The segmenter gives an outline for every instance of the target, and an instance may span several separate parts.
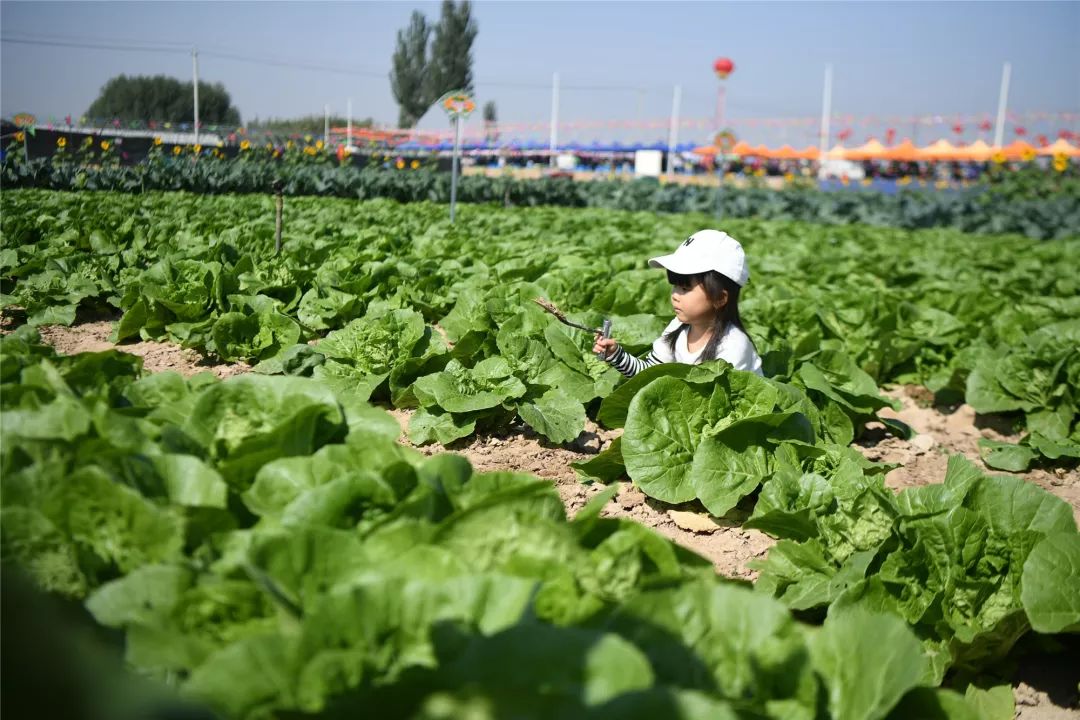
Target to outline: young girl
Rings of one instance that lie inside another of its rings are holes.
[[[738,308],[739,293],[749,277],[744,251],[740,243],[723,232],[707,229],[693,234],[677,248],[673,254],[650,259],[649,266],[666,269],[672,288],[672,303],[676,316],[654,343],[651,352],[643,358],[636,358],[628,353],[612,338],[597,337],[593,350],[626,376],[631,377],[647,367],[661,363],[676,362],[696,364],[709,360],[724,359],[737,369],[762,374],[760,358],[742,325]]]

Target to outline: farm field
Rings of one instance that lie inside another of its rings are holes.
[[[301,198],[287,201],[282,253],[275,254],[273,201],[256,197],[6,191],[2,196],[4,557],[55,594],[84,602],[97,622],[126,633],[128,665],[229,716],[260,717],[294,711],[329,716],[367,702],[419,717],[573,714],[708,717],[1013,717],[1067,718],[1076,701],[1076,680],[1025,675],[1080,625],[1078,423],[1080,281],[1070,269],[1080,238],[1040,242],[1018,237],[739,220],[722,223],[747,249],[753,274],[742,304],[744,321],[767,365],[765,381],[714,364],[655,368],[628,383],[590,355],[591,336],[563,327],[531,301],[545,296],[588,327],[611,317],[616,339],[641,353],[670,319],[665,278],[644,263],[713,221],[708,216],[466,206],[451,227],[441,206]],[[525,646],[581,659],[581,669],[565,676],[528,656],[513,679],[496,668]],[[93,514],[70,511],[87,493],[104,494],[95,513],[122,507],[129,525],[96,527]],[[281,669],[281,677],[229,685],[264,661]]]

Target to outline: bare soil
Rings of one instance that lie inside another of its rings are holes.
[[[60,326],[44,326],[39,329],[43,342],[51,345],[61,354],[74,354],[82,352],[94,352],[116,349],[142,357],[146,371],[155,372],[172,370],[189,377],[200,372],[209,371],[222,378],[244,373],[251,369],[246,363],[214,363],[193,350],[182,348],[172,343],[151,341],[126,342],[118,345],[108,341],[114,325],[109,321],[96,321],[70,327]]]
[[[742,528],[736,518],[713,518],[694,504],[674,506],[648,498],[628,480],[619,482],[619,494],[601,513],[607,517],[624,517],[637,521],[710,560],[718,572],[726,576],[754,580],[757,573],[745,566],[749,560],[763,557],[775,541],[758,531]],[[478,471],[503,470],[528,472],[553,481],[571,517],[606,486],[598,484],[583,484],[571,466],[572,462],[586,460],[606,447],[622,430],[604,431],[588,420],[584,434],[573,444],[565,446],[552,445],[525,427],[503,437],[473,437],[449,449],[468,458]],[[400,442],[410,444],[405,434],[412,411],[395,409],[390,412],[398,419],[403,431]],[[439,445],[430,445],[417,448],[426,455],[444,451]]]
[[[980,456],[978,442],[982,438],[999,441],[1017,442],[1021,436],[1012,429],[1012,418],[998,415],[978,415],[967,403],[956,406],[935,406],[931,404],[932,394],[924,388],[913,386],[900,386],[884,390],[883,394],[899,401],[903,407],[898,411],[884,409],[878,415],[900,419],[918,433],[909,441],[885,435],[883,425],[876,423],[869,424],[867,433],[854,444],[867,458],[880,462],[901,464],[886,476],[886,485],[896,490],[943,481],[949,455],[961,453],[989,473],[1013,475],[1035,484],[1068,502],[1073,508],[1074,516],[1080,524],[1080,472],[1078,468],[1034,469],[1025,473],[1010,473],[986,467]]]
[[[977,415],[969,405],[934,406],[932,393],[918,386],[899,386],[883,391],[902,405],[900,411],[885,410],[880,415],[900,419],[918,433],[910,441],[889,435],[882,424],[871,424],[855,445],[868,459],[900,465],[885,476],[886,485],[895,490],[942,481],[949,454],[961,453],[989,472],[979,456],[978,439],[1018,441],[1009,418]],[[757,574],[746,564],[764,556],[775,541],[762,533],[739,526],[747,514],[738,508],[725,518],[710,517],[700,505],[670,506],[647,497],[626,480],[619,482],[618,496],[602,511],[605,516],[630,518],[710,560],[719,574],[753,581]],[[571,517],[604,487],[580,482],[570,463],[588,458],[604,449],[621,431],[606,431],[589,422],[583,435],[570,445],[552,445],[523,425],[502,436],[473,437],[447,448],[435,445],[417,448],[428,455],[451,450],[466,456],[478,471],[507,470],[530,473],[553,481]],[[73,327],[40,327],[42,339],[64,354],[115,348],[143,357],[147,371],[175,370],[187,376],[207,370],[223,378],[251,370],[245,364],[214,364],[195,353],[172,344],[146,341],[114,345],[108,341],[111,322],[87,322]],[[1018,715],[1023,720],[1080,720],[1080,699],[1077,692],[1078,662],[1062,664],[1056,657],[1021,661],[1012,682]],[[1035,470],[1017,475],[1068,501],[1080,523],[1080,470],[1074,469]],[[402,428],[401,443],[410,444],[405,434],[412,411],[390,409]]]

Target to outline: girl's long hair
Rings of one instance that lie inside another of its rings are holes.
[[[691,275],[682,275],[667,271],[668,281],[673,285],[689,287],[701,283],[708,299],[715,307],[723,298],[723,293],[727,291],[727,302],[715,315],[711,336],[700,357],[702,361],[715,360],[725,331],[729,324],[737,328],[749,337],[742,323],[739,312],[740,286],[728,277],[718,272],[714,271]],[[674,356],[678,334],[690,326],[684,323],[663,336]]]

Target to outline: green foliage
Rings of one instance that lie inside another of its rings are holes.
[[[107,190],[135,193],[157,190],[183,190],[202,194],[265,193],[275,180],[282,179],[286,196],[385,198],[403,202],[449,202],[450,174],[407,169],[394,171],[394,154],[373,155],[373,164],[388,164],[390,171],[325,163],[325,153],[306,156],[296,152],[298,162],[281,163],[243,154],[241,162],[203,157],[194,163],[186,156],[161,158],[135,166],[77,164],[40,158],[24,162],[21,152],[7,153],[1,176],[6,188],[31,187],[64,190]],[[725,190],[722,200],[722,217],[811,222],[824,225],[856,225],[910,229],[947,228],[969,233],[1000,235],[1016,233],[1036,239],[1074,238],[1080,236],[1080,193],[1062,193],[1012,202],[990,202],[978,192],[949,194],[909,191],[888,195],[868,192],[848,193],[748,188]],[[460,178],[457,201],[505,206],[553,206],[675,213],[715,213],[716,191],[705,186],[662,184],[653,180],[577,182],[563,178],[525,180],[469,175]]]
[[[438,23],[431,24],[420,11],[413,11],[408,27],[398,31],[396,47],[392,58],[391,89],[399,107],[399,127],[412,127],[443,94],[454,90],[472,91],[472,44],[477,33],[476,23],[471,16],[471,6],[468,0],[457,5],[451,0],[443,0]]]
[[[879,476],[864,475],[849,463],[809,473],[780,472],[766,482],[748,525],[782,538],[765,560],[754,563],[762,573],[757,586],[798,610],[829,607],[829,614],[855,608],[897,614],[915,629],[932,661],[925,671],[930,684],[938,684],[951,666],[976,671],[1003,657],[1030,627],[1049,632],[1075,627],[1080,618],[1073,584],[1063,578],[1074,577],[1079,537],[1070,505],[1021,479],[984,475],[961,456],[952,456],[943,483],[906,489],[897,496],[885,490]]]
[[[256,135],[261,131],[270,131],[276,134],[289,132],[296,133],[305,133],[322,136],[325,126],[326,116],[313,114],[294,118],[279,118],[271,117],[263,119],[256,117],[250,120],[247,125],[247,129],[251,134]],[[330,114],[329,121],[331,127],[345,127],[348,121],[347,117]],[[373,120],[369,118],[352,118],[353,128],[370,128],[373,124]]]
[[[438,97],[431,96],[427,78],[429,66],[428,45],[431,29],[424,15],[419,11],[412,11],[409,27],[397,32],[397,43],[392,59],[392,69],[390,77],[392,91],[399,106],[399,127],[412,128],[427,111],[432,102]]]
[[[151,76],[134,76],[118,75],[106,83],[86,112],[88,116],[100,118],[118,118],[123,121],[144,121],[193,122],[194,114],[193,84],[163,75]],[[239,112],[232,104],[230,96],[221,83],[211,84],[199,81],[199,108],[200,122],[238,125],[242,122]]]
[[[221,358],[259,362],[259,372],[313,375],[364,398],[422,409],[414,419],[414,439],[444,442],[522,420],[555,443],[573,439],[583,426],[586,407],[603,398],[595,419],[612,428],[626,425],[629,404],[648,381],[667,374],[695,384],[686,374],[708,370],[677,365],[651,370],[618,387],[619,374],[591,356],[589,335],[563,327],[531,303],[536,296],[552,297],[588,327],[612,317],[618,339],[633,353],[645,352],[670,317],[666,286],[643,259],[669,250],[681,237],[713,222],[707,215],[675,217],[587,210],[464,208],[455,227],[445,222],[444,207],[414,203],[406,214],[394,203],[291,198],[287,201],[284,252],[274,255],[274,205],[268,198],[30,193],[8,190],[2,195],[1,301],[23,308],[31,325],[72,323],[79,309],[124,311],[114,337],[171,340]],[[986,462],[1003,469],[1076,462],[1077,427],[1076,278],[1064,271],[1077,248],[1075,239],[1042,244],[1013,237],[977,237],[943,230],[916,232],[854,226],[832,228],[731,219],[725,227],[744,242],[755,261],[755,279],[742,302],[744,317],[770,376],[783,389],[777,404],[763,414],[798,412],[812,424],[814,443],[846,444],[886,405],[876,387],[885,382],[925,383],[946,403],[966,398],[980,412],[1010,412],[1026,434],[1020,445],[985,443]],[[432,394],[415,394],[417,378],[443,374],[451,360],[459,373],[493,357],[507,361],[510,375],[526,387],[482,408],[450,408]],[[633,455],[634,479],[645,478],[636,455],[642,448],[630,443],[627,455],[597,461],[606,478]]]
[[[1036,163],[1026,163],[1021,167],[1012,167],[1005,169],[995,165],[990,165],[990,172],[986,174],[984,184],[987,189],[987,200],[989,205],[995,202],[1012,202],[1034,200],[1053,195],[1080,196],[1080,166],[1074,157],[1065,167],[1064,171],[1059,172],[1054,168],[1041,167]]]
[[[499,138],[499,131],[494,127],[497,122],[497,111],[495,101],[489,100],[484,103],[482,114],[485,127],[485,137],[486,141],[493,144],[498,142]]]
[[[881,382],[914,382],[1013,416],[1028,432],[1019,450],[994,446],[992,452],[1052,462],[1075,428],[1076,239],[1042,243],[1016,237],[731,219],[724,224],[754,259],[754,279],[742,301],[743,319],[769,371],[764,379],[720,363],[655,367],[626,382],[591,354],[591,335],[566,328],[531,302],[550,296],[587,328],[612,317],[617,339],[640,354],[670,318],[666,284],[643,263],[712,221],[708,217],[543,208],[464,208],[451,226],[441,205],[289,198],[283,252],[275,254],[273,202],[263,198],[6,191],[0,197],[0,288],[5,308],[22,307],[29,322],[0,339],[0,562],[28,574],[39,587],[82,604],[97,622],[122,636],[128,666],[224,716],[550,717],[963,718],[1012,716],[1008,690],[965,688],[963,678],[994,666],[1026,635],[1077,630],[1077,529],[1068,504],[1017,478],[986,476],[961,457],[952,458],[944,482],[894,493],[883,484],[888,466],[869,462],[847,444],[889,402],[878,394]],[[395,442],[402,428],[366,398],[414,409],[409,436],[443,443],[523,421],[552,443],[577,438],[588,416],[625,433],[579,471],[606,482],[628,474],[643,490],[667,502],[695,501],[719,515],[741,503],[752,527],[776,537],[753,590],[715,577],[711,564],[630,521],[601,517],[614,492],[603,491],[570,521],[553,486],[518,472],[476,473],[464,458],[445,453],[429,457]],[[32,327],[75,318],[79,308],[118,308],[117,338],[166,338],[215,355],[260,361],[255,373],[230,379],[143,373],[140,359],[115,351],[59,356]]]
[[[426,76],[428,96],[432,102],[448,92],[459,90],[472,94],[473,88],[471,48],[477,34],[477,25],[471,14],[471,2],[463,0],[458,5],[452,0],[443,0],[439,22],[435,25],[431,46],[431,54]]]
[[[241,718],[295,715],[339,717],[374,711],[392,717],[639,717],[882,718],[905,707],[989,707],[990,693],[937,691],[918,638],[896,615],[861,607],[834,610],[819,630],[797,621],[781,602],[715,576],[709,564],[632,521],[599,517],[612,492],[603,494],[569,521],[554,486],[530,476],[504,472],[476,473],[463,458],[447,454],[429,457],[395,443],[399,428],[393,418],[309,378],[147,375],[116,351],[63,357],[40,345],[37,333],[26,326],[1,340],[3,429],[2,463],[4,571],[19,567],[39,586],[79,602],[98,624],[121,635],[127,666],[223,716]],[[72,688],[83,702],[107,708],[126,687],[109,685]],[[38,412],[38,422],[11,422],[9,412]],[[63,620],[54,620],[47,637],[69,637]],[[75,648],[56,647],[53,663],[77,655]],[[999,525],[1011,523],[1008,506],[1000,503]],[[91,420],[75,427],[70,419],[81,412]],[[21,637],[15,658],[28,655]],[[475,372],[493,378],[501,368]]]

